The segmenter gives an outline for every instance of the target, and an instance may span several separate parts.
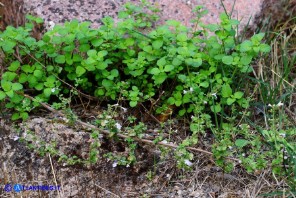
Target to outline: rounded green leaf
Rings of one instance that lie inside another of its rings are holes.
[[[218,105],[214,105],[210,107],[212,112],[217,113],[218,113],[222,110],[220,104],[216,104]]]
[[[150,72],[151,74],[156,75],[160,73],[160,70],[157,68],[152,68]]]
[[[137,101],[130,101],[129,103],[131,107],[133,107],[137,106]]]
[[[187,41],[187,35],[185,33],[182,33],[178,34],[176,39],[181,42],[183,42]]]
[[[224,84],[222,87],[222,97],[226,98],[231,96],[232,94],[232,90],[229,84]]]
[[[23,89],[23,85],[19,83],[13,83],[12,86],[12,90],[17,91]]]
[[[249,141],[244,139],[237,139],[235,142],[235,144],[236,146],[241,148],[247,145],[248,143],[249,145]]]
[[[238,99],[243,98],[241,97],[245,94],[242,92],[235,92],[234,94],[234,98]]]
[[[231,98],[227,98],[227,105],[229,105],[233,104],[236,100],[237,99]]]
[[[8,81],[2,80],[1,83],[2,89],[6,92],[10,91],[12,86],[12,83]]]
[[[247,40],[248,41],[244,41],[240,46],[240,52],[246,52],[251,50],[252,49],[252,45],[253,45],[251,41]]]
[[[269,45],[265,44],[262,44],[258,47],[260,47],[260,51],[264,53],[266,53],[270,52],[271,48]]]
[[[81,66],[78,66],[76,69],[76,74],[79,76],[83,75],[86,71],[86,69]]]
[[[19,61],[15,61],[13,62],[12,62],[10,66],[8,68],[9,71],[15,72],[20,66],[20,62]]]
[[[172,65],[166,65],[164,69],[165,72],[169,72],[173,70],[174,68],[174,66]]]
[[[35,70],[33,74],[35,77],[39,79],[42,78],[43,74],[44,73],[40,70]]]
[[[0,101],[4,99],[6,96],[5,92],[1,91],[0,92]]]
[[[225,56],[222,58],[222,62],[227,65],[231,65],[233,61],[233,57],[231,56]]]
[[[100,38],[96,39],[91,40],[91,44],[96,47],[101,45],[102,44],[104,40]]]
[[[163,45],[163,41],[161,40],[156,40],[152,42],[152,45],[154,49],[160,49]]]
[[[52,88],[45,88],[43,92],[46,97],[50,97],[50,96],[52,92]]]
[[[166,59],[164,57],[162,58],[157,61],[157,65],[161,67],[165,66],[166,62]]]
[[[249,65],[250,64],[252,60],[252,56],[246,55],[242,57],[241,56],[240,63],[243,65]]]
[[[13,113],[12,117],[10,118],[14,121],[20,118],[20,114],[18,113]]]
[[[58,62],[56,63],[61,64],[65,63],[65,59],[66,60],[64,55],[59,55],[55,58],[55,62]]]

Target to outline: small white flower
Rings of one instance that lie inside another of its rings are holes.
[[[232,146],[228,146],[229,149],[231,150],[233,147]]]
[[[245,153],[242,153],[242,156],[245,157]]]
[[[216,100],[217,98],[217,93],[212,93],[211,95],[215,97]]]
[[[237,162],[241,164],[243,162],[240,160]]]
[[[204,104],[207,104],[207,101],[203,101]]]
[[[283,103],[281,101],[276,105],[279,107],[283,106]]]
[[[286,135],[287,134],[283,133],[278,134],[283,137],[286,137]]]
[[[112,165],[113,168],[117,167],[118,164],[117,161],[114,161]]]
[[[51,91],[53,94],[56,90],[56,88],[52,88]]]
[[[193,93],[191,92],[193,92],[193,88],[191,87],[190,86],[189,92]]]
[[[131,166],[129,165],[128,163],[126,166],[127,168]]]
[[[122,126],[118,123],[116,123],[115,126],[118,130],[121,130]]]
[[[288,159],[288,157],[286,156],[284,156],[284,159]]]
[[[19,139],[19,136],[14,136],[13,140],[16,141]]]
[[[186,94],[188,92],[185,90],[183,90],[183,94]]]
[[[160,141],[163,143],[166,144],[168,143],[167,140]]]
[[[192,166],[194,164],[189,160],[187,159],[183,162],[188,166]]]
[[[54,28],[55,24],[53,21],[49,21],[48,29],[51,30]]]
[[[121,109],[125,112],[127,112],[127,108],[121,107]]]

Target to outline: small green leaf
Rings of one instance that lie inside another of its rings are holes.
[[[90,45],[88,44],[83,44],[79,46],[79,51],[82,52],[86,52],[90,49]]]
[[[156,75],[160,73],[160,70],[157,68],[152,68],[150,72],[151,74]]]
[[[201,87],[208,88],[209,86],[209,84],[206,80],[205,82],[201,82],[200,85]]]
[[[181,109],[178,113],[179,116],[185,116],[183,115],[187,112],[186,111],[185,109]]]
[[[164,82],[166,80],[167,76],[165,73],[161,73],[157,75],[154,75],[153,78],[155,80],[155,84],[160,84]]]
[[[28,113],[26,112],[22,112],[21,111],[20,116],[23,120],[27,120],[29,117]]]
[[[18,83],[13,83],[12,86],[12,90],[17,91],[23,89],[23,88],[22,84]]]
[[[252,49],[252,45],[253,45],[251,41],[247,40],[248,41],[243,41],[245,42],[241,43],[240,48],[240,52],[246,52],[251,50]]]
[[[222,62],[227,65],[231,65],[233,61],[233,57],[231,56],[225,56],[222,58]]]
[[[231,96],[232,94],[232,90],[229,84],[224,84],[222,87],[222,97],[226,98]]]
[[[100,38],[96,39],[93,39],[91,42],[91,44],[95,47],[96,47],[100,46],[103,42],[104,40]]]
[[[42,78],[43,74],[44,73],[40,70],[35,70],[33,74],[33,75],[38,79]]]
[[[166,65],[164,69],[165,72],[169,72],[173,70],[174,68],[174,66],[172,65]]]
[[[64,55],[59,55],[55,58],[55,62],[59,64],[61,64],[65,63],[65,59],[66,60]]]
[[[161,67],[165,66],[166,62],[166,60],[164,56],[163,58],[162,58],[157,61],[157,65]]]
[[[105,93],[104,89],[100,88],[96,90],[96,95],[100,96],[104,96],[105,94]]]
[[[6,72],[2,75],[2,79],[5,79],[7,81],[13,81],[17,75],[16,73],[7,71],[8,72]]]
[[[14,96],[14,91],[12,90],[5,92],[8,97],[13,98]]]
[[[169,97],[167,101],[170,105],[172,105],[176,102],[175,101],[174,97]]]
[[[2,101],[6,96],[5,92],[1,91],[0,92],[0,101]]]
[[[13,62],[12,62],[10,66],[8,68],[9,71],[15,72],[20,66],[20,62],[19,61],[15,61]]]
[[[99,51],[97,55],[99,57],[97,58],[102,58],[108,54],[108,51],[104,50],[100,51]]]
[[[216,104],[218,105],[214,105],[210,107],[212,112],[217,113],[218,113],[222,110],[220,104]]]
[[[14,121],[20,118],[20,114],[18,113],[13,113],[12,117],[10,118]]]
[[[242,57],[241,56],[240,63],[243,65],[249,65],[250,64],[252,60],[252,56],[246,55]]]
[[[154,49],[160,49],[163,45],[163,41],[161,40],[156,40],[152,42],[152,45]]]
[[[240,148],[242,148],[250,143],[248,140],[242,139],[238,139],[235,141],[235,145]]]
[[[266,53],[270,52],[271,48],[269,45],[265,44],[262,44],[258,47],[260,47],[260,51],[264,53]]]
[[[97,57],[97,51],[92,49],[93,50],[88,50],[87,53],[88,56],[93,58]]]
[[[186,42],[187,40],[188,39],[186,34],[185,33],[181,33],[177,35],[176,39],[181,42]]]
[[[19,77],[19,82],[21,83],[25,83],[27,80],[27,75],[23,73],[21,73]]]
[[[172,64],[175,66],[178,66],[182,64],[182,61],[178,58],[175,57],[173,60]]]
[[[45,88],[43,92],[46,97],[50,97],[50,96],[52,93],[52,88]]]
[[[118,77],[119,75],[119,73],[117,69],[113,69],[110,71],[110,75],[114,77]]]
[[[11,82],[3,80],[1,80],[1,85],[4,91],[7,92],[11,90],[12,84]]]
[[[130,101],[129,103],[131,107],[133,107],[137,106],[137,101]]]
[[[86,71],[86,69],[81,66],[78,66],[76,69],[76,74],[79,76],[83,75]]]
[[[235,92],[234,94],[234,98],[238,99],[243,98],[241,97],[245,94],[242,92]]]
[[[175,103],[176,106],[178,107],[182,105],[182,100],[176,100]]]
[[[36,90],[40,91],[44,88],[44,84],[42,83],[38,83],[35,87]]]
[[[107,89],[112,87],[114,85],[113,81],[105,79],[102,81],[102,85],[106,88],[107,88]]]
[[[237,99],[231,98],[227,98],[227,105],[229,105],[233,104],[236,100]]]

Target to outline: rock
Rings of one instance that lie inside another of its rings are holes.
[[[51,21],[56,24],[63,23],[68,20],[75,19],[82,21],[88,20],[92,22],[94,27],[98,27],[101,23],[101,18],[108,16],[114,17],[116,20],[118,12],[122,7],[124,3],[128,2],[139,3],[139,1],[131,0],[71,0],[67,1],[59,0],[19,0],[15,1],[11,0],[2,0],[2,12],[0,9],[0,14],[5,16],[2,21],[3,25],[11,24],[15,25],[23,23],[23,13],[28,13],[36,15],[43,18],[45,21],[45,25],[48,26]],[[160,9],[161,20],[159,21],[163,22],[168,19],[173,19],[182,21],[184,25],[190,26],[190,21],[194,16],[192,9],[198,5],[204,5],[210,11],[203,20],[206,23],[215,23],[219,22],[219,14],[224,11],[224,9],[219,0],[214,0],[210,1],[206,0],[198,0],[194,1],[190,0],[162,0],[158,1],[152,0],[148,0]],[[237,0],[233,12],[233,17],[242,20],[243,25],[247,24],[250,17],[254,16],[260,12],[263,0],[255,0],[249,1],[241,0]],[[223,2],[227,11],[231,11],[234,0],[223,0]],[[18,19],[13,19],[14,15],[18,17]]]

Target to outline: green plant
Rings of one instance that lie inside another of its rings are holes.
[[[125,124],[119,121],[117,108],[124,110],[128,105],[133,108],[148,105],[149,113],[156,114],[165,113],[169,110],[176,112],[171,116],[190,117],[190,131],[185,139],[180,140],[174,153],[179,168],[187,168],[191,166],[195,156],[188,151],[188,147],[198,145],[199,140],[209,133],[213,135],[212,151],[216,162],[227,171],[231,170],[235,164],[229,162],[228,157],[237,157],[249,172],[264,168],[268,165],[266,159],[274,159],[273,165],[275,173],[281,173],[275,167],[285,160],[280,154],[281,149],[285,149],[289,156],[289,164],[295,166],[295,145],[276,134],[277,128],[274,120],[272,128],[260,130],[249,121],[251,96],[244,83],[250,78],[249,73],[253,71],[252,63],[257,57],[270,52],[270,46],[263,43],[264,33],[255,34],[248,40],[241,41],[236,37],[239,21],[232,19],[225,13],[220,15],[221,24],[202,24],[200,18],[207,13],[200,5],[194,11],[196,15],[194,28],[185,27],[179,21],[169,20],[163,25],[156,26],[157,16],[157,9],[143,0],[141,5],[127,4],[119,16],[121,20],[116,24],[110,16],[102,19],[103,25],[96,29],[89,28],[90,23],[74,20],[63,25],[56,25],[53,29],[46,32],[41,39],[37,40],[31,36],[33,24],[43,21],[31,16],[27,17],[29,23],[24,27],[15,28],[11,27],[0,33],[0,49],[4,56],[3,63],[7,65],[1,77],[0,99],[6,107],[15,110],[12,119],[27,119],[31,110],[39,106],[41,102],[45,102],[64,112],[72,124],[78,119],[70,107],[71,97],[83,99],[84,97],[112,103],[97,118],[95,122],[100,129],[109,131],[110,138],[118,139],[118,134],[125,134],[127,151],[124,155],[109,153],[103,155],[113,161],[113,166],[121,165],[128,166],[136,161],[135,151],[137,147],[136,141],[144,137],[147,126],[131,116]],[[57,152],[53,147],[40,147],[41,153],[48,152],[71,164],[78,163],[97,163],[100,145],[98,132],[93,131],[89,159],[80,159],[76,156],[69,156]],[[280,128],[281,132],[288,134],[292,140],[295,136],[295,130],[288,128]],[[161,133],[153,140],[155,144],[165,140]],[[36,99],[32,101],[25,95],[29,93]],[[266,152],[262,152],[262,147],[268,148]],[[164,153],[169,152],[160,147]],[[262,137],[267,139],[261,142]],[[271,118],[276,118],[274,113]]]

